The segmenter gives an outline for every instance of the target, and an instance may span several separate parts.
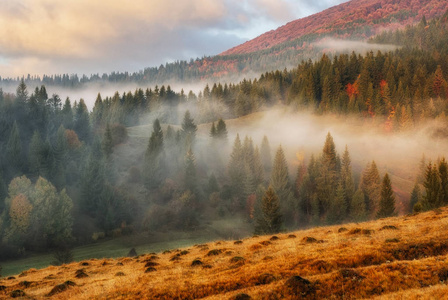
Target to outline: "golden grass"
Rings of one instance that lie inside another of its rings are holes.
[[[448,207],[438,210],[411,216],[384,219],[363,223],[323,227],[272,236],[259,236],[236,241],[218,241],[163,253],[142,255],[133,258],[105,259],[93,259],[40,270],[31,269],[9,279],[0,278],[0,298],[5,299],[20,290],[31,299],[244,299],[243,293],[254,299],[354,299],[378,297],[382,299],[447,299],[448,286]]]

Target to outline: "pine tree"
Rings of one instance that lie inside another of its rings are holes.
[[[67,143],[65,135],[65,128],[61,124],[57,132],[56,141],[52,149],[54,162],[52,174],[52,181],[56,188],[61,191],[66,184],[66,173],[65,175],[66,168],[65,168],[67,161]]]
[[[398,215],[397,214],[395,208],[395,197],[392,188],[390,179],[388,173],[386,173],[383,179],[381,187],[381,196],[379,205],[379,209],[377,214],[377,218],[384,218],[394,216]]]
[[[267,190],[262,199],[261,206],[261,212],[256,221],[255,232],[257,234],[271,234],[280,232],[282,225],[283,221],[280,212],[280,205],[279,200],[272,186],[270,186]]]
[[[42,143],[39,132],[36,130],[33,134],[31,141],[29,145],[29,152],[28,156],[29,160],[29,170],[31,177],[32,178],[36,178],[40,175],[41,165],[43,163],[42,152]]]
[[[381,182],[378,170],[375,161],[373,161],[367,165],[362,174],[360,185],[365,197],[365,202],[366,210],[367,214],[374,217],[377,213],[381,190]]]
[[[20,138],[19,130],[16,122],[14,122],[13,126],[10,133],[8,141],[6,145],[6,160],[8,163],[8,178],[12,179],[14,177],[22,173],[23,165],[22,146]]]
[[[87,160],[83,169],[83,173],[81,179],[81,188],[82,202],[81,204],[84,211],[92,216],[96,216],[103,191],[105,184],[104,164],[102,156],[101,146],[98,140],[94,140],[93,144]]]
[[[260,154],[261,160],[267,174],[269,174],[272,168],[272,163],[271,150],[269,142],[267,137],[266,134],[263,138],[260,149]]]
[[[439,176],[436,164],[429,162],[426,168],[425,179],[423,183],[425,190],[425,194],[423,198],[423,209],[426,210],[434,209],[440,205],[440,199],[441,185]]]
[[[422,196],[420,186],[418,183],[415,183],[414,187],[411,193],[409,209],[409,213],[410,211],[412,213],[414,210],[414,206],[422,200]]]
[[[148,188],[152,189],[157,188],[164,179],[163,177],[164,167],[164,146],[163,133],[158,119],[156,119],[153,124],[153,131],[149,140],[148,146],[145,155],[145,167],[144,171],[145,183]]]
[[[214,122],[213,122],[211,127],[210,132],[209,134],[212,139],[214,139],[216,136],[216,127]]]
[[[359,188],[355,193],[350,204],[350,216],[353,221],[357,221],[357,222],[365,220],[366,216],[367,216],[365,204],[365,196],[362,190],[362,189]]]
[[[181,127],[182,125],[182,134],[184,138],[185,139],[189,138],[190,140],[190,146],[194,145],[195,138],[196,136],[197,126],[194,122],[194,118],[191,118],[190,112],[188,109],[185,113],[183,121]]]
[[[444,205],[448,204],[448,164],[445,158],[443,157],[440,161],[438,167],[441,188],[440,191],[440,205]]]
[[[330,204],[329,213],[328,211],[327,219],[330,224],[336,224],[340,223],[346,218],[347,212],[346,196],[345,193],[344,183],[341,179],[340,181],[337,188],[336,193],[334,200]]]
[[[230,180],[230,185],[232,189],[232,194],[236,196],[237,198],[241,198],[243,193],[244,187],[245,172],[244,157],[243,149],[241,143],[238,133],[234,142],[233,148],[228,165],[228,173]]]
[[[317,179],[317,195],[320,207],[321,213],[325,216],[331,203],[333,202],[336,195],[336,191],[338,182],[338,166],[339,164],[334,142],[332,136],[328,132],[320,160],[320,167],[319,176]]]
[[[221,118],[218,121],[216,128],[216,137],[219,139],[223,141],[227,141],[228,137],[228,134],[225,121]]]
[[[265,181],[265,173],[263,165],[262,165],[260,153],[258,149],[258,146],[256,146],[254,151],[253,158],[253,170],[255,185],[257,186],[262,185]]]
[[[102,144],[102,148],[105,155],[106,159],[109,159],[111,154],[113,153],[113,143],[112,136],[110,128],[109,123],[106,125],[106,129],[103,137]]]
[[[89,115],[89,113],[86,105],[83,99],[81,97],[80,101],[77,106],[75,115],[73,128],[77,134],[80,139],[85,142],[90,142],[91,134]]]
[[[287,164],[283,149],[279,146],[274,159],[273,167],[271,177],[270,184],[274,190],[281,202],[286,202],[291,192],[290,186],[289,173]]]
[[[341,180],[343,184],[344,191],[346,203],[346,208],[349,209],[350,205],[351,202],[355,192],[354,183],[352,175],[351,160],[350,155],[348,149],[347,145],[343,154],[341,169]]]
[[[185,184],[185,190],[189,190],[193,193],[197,193],[197,178],[196,171],[195,158],[191,148],[187,151],[187,153],[185,159],[185,176],[184,180]]]

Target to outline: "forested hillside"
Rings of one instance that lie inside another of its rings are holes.
[[[241,75],[248,76],[258,75],[267,71],[295,67],[301,61],[310,59],[315,60],[319,59],[323,52],[330,49],[317,46],[316,42],[326,38],[337,38],[347,40],[365,40],[385,30],[392,30],[415,24],[425,17],[428,21],[441,16],[448,8],[448,2],[441,0],[352,0],[308,17],[293,21],[275,30],[270,31],[254,39],[226,51],[219,55],[192,59],[188,61],[178,61],[144,69],[136,72],[113,72],[109,74],[90,74],[85,75],[69,74],[48,74],[41,77],[32,74],[24,77],[25,83],[30,86],[38,86],[43,85],[70,88],[78,88],[85,87],[87,83],[98,83],[127,84],[132,83],[140,85],[156,84],[164,84],[176,81],[183,82],[196,82],[203,79],[212,82],[221,80],[225,78],[227,82],[233,82],[241,79]],[[4,87],[13,85],[17,86],[22,78],[2,78],[1,83]],[[395,44],[395,40],[391,40],[390,44]]]
[[[361,170],[353,170],[349,144],[342,152],[330,132],[321,142],[321,150],[293,165],[281,145],[271,145],[268,135],[261,142],[248,136],[239,136],[237,126],[230,132],[227,127],[230,118],[245,116],[258,111],[267,111],[275,105],[284,105],[291,111],[309,111],[314,114],[353,117],[385,133],[411,132],[431,121],[438,121],[438,130],[431,132],[435,139],[447,137],[448,89],[448,26],[445,17],[428,22],[423,18],[417,26],[401,31],[381,34],[373,40],[377,43],[387,43],[394,39],[404,46],[394,52],[325,56],[316,62],[305,61],[292,70],[267,72],[254,80],[243,80],[237,84],[216,84],[204,87],[199,94],[173,91],[170,86],[158,86],[103,98],[99,93],[93,111],[88,110],[83,99],[72,102],[55,95],[49,96],[44,85],[31,90],[22,80],[14,94],[0,92],[0,168],[0,255],[1,259],[24,256],[31,251],[63,249],[107,237],[111,238],[143,231],[184,230],[196,229],[212,219],[236,216],[245,220],[258,233],[271,233],[305,226],[363,220],[395,215],[399,212],[428,210],[448,203],[448,169],[446,159],[437,157],[409,162],[417,176],[411,199],[401,199],[398,210],[391,176],[378,170],[376,161],[371,161]]]

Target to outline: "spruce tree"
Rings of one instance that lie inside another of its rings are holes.
[[[352,220],[357,222],[365,220],[365,219],[367,215],[365,203],[365,197],[363,192],[361,188],[359,188],[355,193],[350,204],[350,216]]]
[[[218,121],[216,128],[216,136],[219,140],[223,141],[227,141],[228,137],[228,134],[225,121],[221,118]]]
[[[440,161],[438,167],[441,188],[440,191],[440,205],[447,205],[448,203],[448,164],[445,158],[443,157]]]
[[[234,143],[232,151],[228,165],[228,174],[230,181],[230,185],[232,189],[232,194],[238,198],[241,198],[243,193],[244,188],[245,172],[244,155],[242,146],[241,141],[237,133]]]
[[[265,171],[261,161],[261,158],[260,153],[258,149],[258,146],[256,146],[254,151],[253,158],[253,170],[255,185],[257,186],[262,185],[265,181]]]
[[[30,176],[32,179],[36,178],[40,175],[41,165],[43,163],[42,152],[42,143],[40,135],[38,131],[34,131],[34,132],[29,145],[29,152],[28,156],[29,162],[29,168]]]
[[[377,214],[377,218],[383,218],[387,217],[396,216],[397,215],[395,207],[395,197],[392,188],[390,179],[388,173],[386,173],[383,179],[381,187],[381,196],[379,205],[379,209]]]
[[[267,174],[269,174],[272,168],[272,161],[271,150],[269,142],[267,137],[266,134],[263,138],[260,149],[260,154],[261,160]]]
[[[194,118],[191,118],[190,112],[188,109],[185,113],[183,121],[181,125],[182,127],[182,134],[184,138],[185,139],[189,138],[190,140],[190,145],[187,146],[193,146],[194,144],[195,138],[196,136],[197,126],[194,122]]]
[[[21,174],[22,173],[23,165],[22,146],[20,138],[19,130],[16,122],[14,122],[13,126],[10,133],[9,138],[6,145],[6,157],[8,173],[9,177],[6,177],[11,179]]]
[[[285,202],[290,195],[291,191],[290,187],[289,174],[288,168],[284,152],[281,146],[279,146],[274,159],[273,167],[271,177],[270,184],[274,190],[281,202]]]
[[[148,146],[145,155],[145,167],[144,171],[145,183],[148,188],[152,189],[157,188],[164,179],[163,177],[164,167],[164,146],[163,133],[158,119],[156,119],[153,124],[153,131],[149,140]]]
[[[346,203],[346,208],[349,209],[350,205],[351,202],[355,192],[353,176],[352,178],[352,172],[350,155],[348,149],[347,145],[343,154],[341,170],[341,180],[343,184],[344,191]]]
[[[414,210],[414,206],[422,200],[422,196],[421,192],[420,185],[416,182],[413,189],[411,193],[409,209],[409,213],[410,211],[412,213]]]
[[[216,127],[214,122],[213,121],[210,131],[209,136],[213,139],[217,138],[216,137]]]
[[[441,184],[439,175],[436,164],[432,164],[432,162],[429,162],[426,168],[425,179],[423,183],[425,190],[425,194],[423,198],[423,209],[428,210],[433,209],[439,206],[440,204]]]
[[[347,214],[346,199],[344,184],[344,183],[341,179],[340,181],[337,188],[335,197],[333,201],[330,203],[329,213],[328,211],[327,219],[330,224],[335,224],[342,223],[344,219],[345,219]]]
[[[185,175],[184,179],[185,185],[185,190],[189,190],[193,193],[197,193],[197,180],[196,169],[195,158],[191,148],[187,151],[187,153],[185,159]]]
[[[257,234],[271,234],[280,232],[283,223],[282,216],[280,212],[280,205],[279,200],[272,186],[270,186],[266,191],[262,199],[261,206],[261,212],[256,221],[255,232]]]
[[[377,214],[380,196],[381,190],[381,181],[379,173],[375,161],[373,161],[367,165],[362,174],[360,185],[365,197],[366,211],[368,215],[373,217]]]
[[[113,153],[113,143],[112,136],[110,128],[109,123],[106,125],[106,129],[103,137],[102,144],[102,148],[105,155],[106,159],[109,159],[111,154]]]

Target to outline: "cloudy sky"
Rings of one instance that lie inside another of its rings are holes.
[[[149,0],[1,0],[0,19],[0,77],[19,76],[29,74],[34,75],[67,73],[90,74],[117,71],[135,71],[151,66],[157,66],[162,63],[217,54],[295,19],[309,15],[345,1],[339,0]]]

